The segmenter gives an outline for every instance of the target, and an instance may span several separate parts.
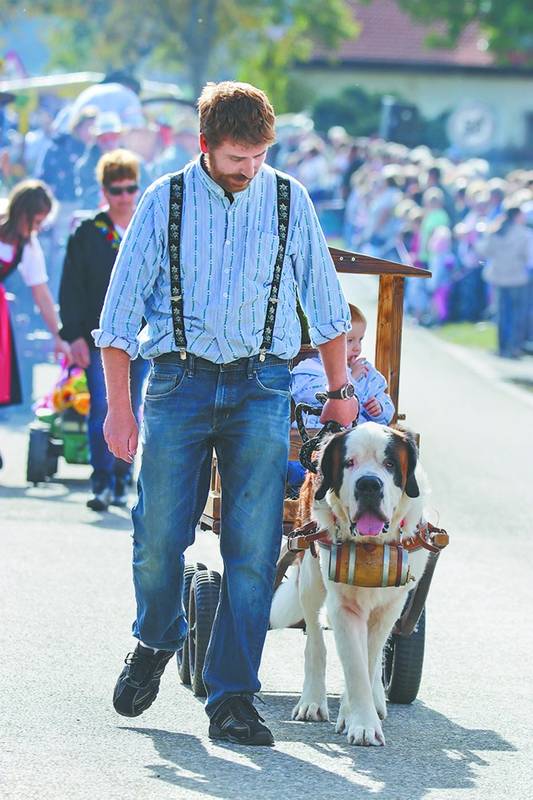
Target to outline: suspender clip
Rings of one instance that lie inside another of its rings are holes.
[[[187,356],[187,353],[185,349],[181,347],[180,352],[180,358],[181,360],[185,360]]]
[[[264,362],[265,360],[266,350],[262,348],[261,348],[259,352],[259,360],[260,362]]]

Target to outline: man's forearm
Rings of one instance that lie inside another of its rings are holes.
[[[107,393],[108,406],[110,411],[131,410],[130,377],[130,359],[128,354],[123,350],[111,347],[102,348],[102,355]]]
[[[347,383],[347,376],[346,371],[347,367],[346,352],[346,334],[341,335],[323,344],[318,346],[319,351],[327,378],[329,391],[334,391]]]

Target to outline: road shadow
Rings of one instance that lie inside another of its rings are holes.
[[[411,706],[391,706],[385,726],[387,745],[383,748],[350,747],[344,737],[335,733],[332,723],[298,723],[290,720],[291,709],[298,699],[296,695],[264,693],[268,708],[268,716],[277,744],[275,748],[244,748],[228,744],[220,745],[220,756],[212,752],[213,745],[207,745],[207,740],[194,735],[149,728],[122,728],[151,738],[161,762],[144,764],[152,777],[188,790],[227,800],[237,797],[243,800],[270,800],[312,792],[323,800],[337,800],[348,792],[352,798],[381,797],[385,800],[420,800],[431,790],[470,789],[476,785],[476,772],[489,763],[479,756],[479,751],[513,752],[516,748],[492,730],[465,728],[418,701]],[[338,697],[330,705],[332,720],[337,715]],[[289,745],[295,755],[286,752]]]
[[[19,499],[41,503],[45,502],[58,505],[58,516],[62,514],[59,506],[71,507],[76,505],[84,515],[87,511],[85,507],[86,501],[91,496],[90,483],[87,479],[58,479],[44,482],[35,487],[29,484],[25,486],[0,484],[0,500],[4,499],[12,501]],[[123,508],[111,506],[104,512],[91,512],[90,516],[76,521],[91,526],[113,530],[129,530],[131,526],[130,510],[135,500],[135,495],[131,494],[129,507]],[[71,508],[67,513],[71,514]]]

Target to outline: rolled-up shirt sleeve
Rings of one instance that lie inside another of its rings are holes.
[[[309,331],[312,342],[316,346],[336,338],[350,329],[350,313],[327,244],[312,203],[306,191],[301,186],[298,201],[300,206],[296,209],[295,232],[291,252],[300,301],[309,323]]]
[[[157,277],[163,257],[165,228],[161,223],[165,213],[160,200],[161,184],[156,183],[145,192],[138,206],[121,243],[119,251],[111,276],[99,322],[99,328],[92,331],[95,344],[98,348],[113,347],[126,351],[132,360],[139,354],[138,336],[145,310],[145,302],[151,291]]]

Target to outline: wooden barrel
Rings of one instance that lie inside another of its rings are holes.
[[[335,582],[356,586],[372,588],[382,587],[403,586],[411,579],[409,567],[409,553],[400,546],[396,545],[365,543],[346,542],[324,548],[330,550],[329,565],[329,579]]]

